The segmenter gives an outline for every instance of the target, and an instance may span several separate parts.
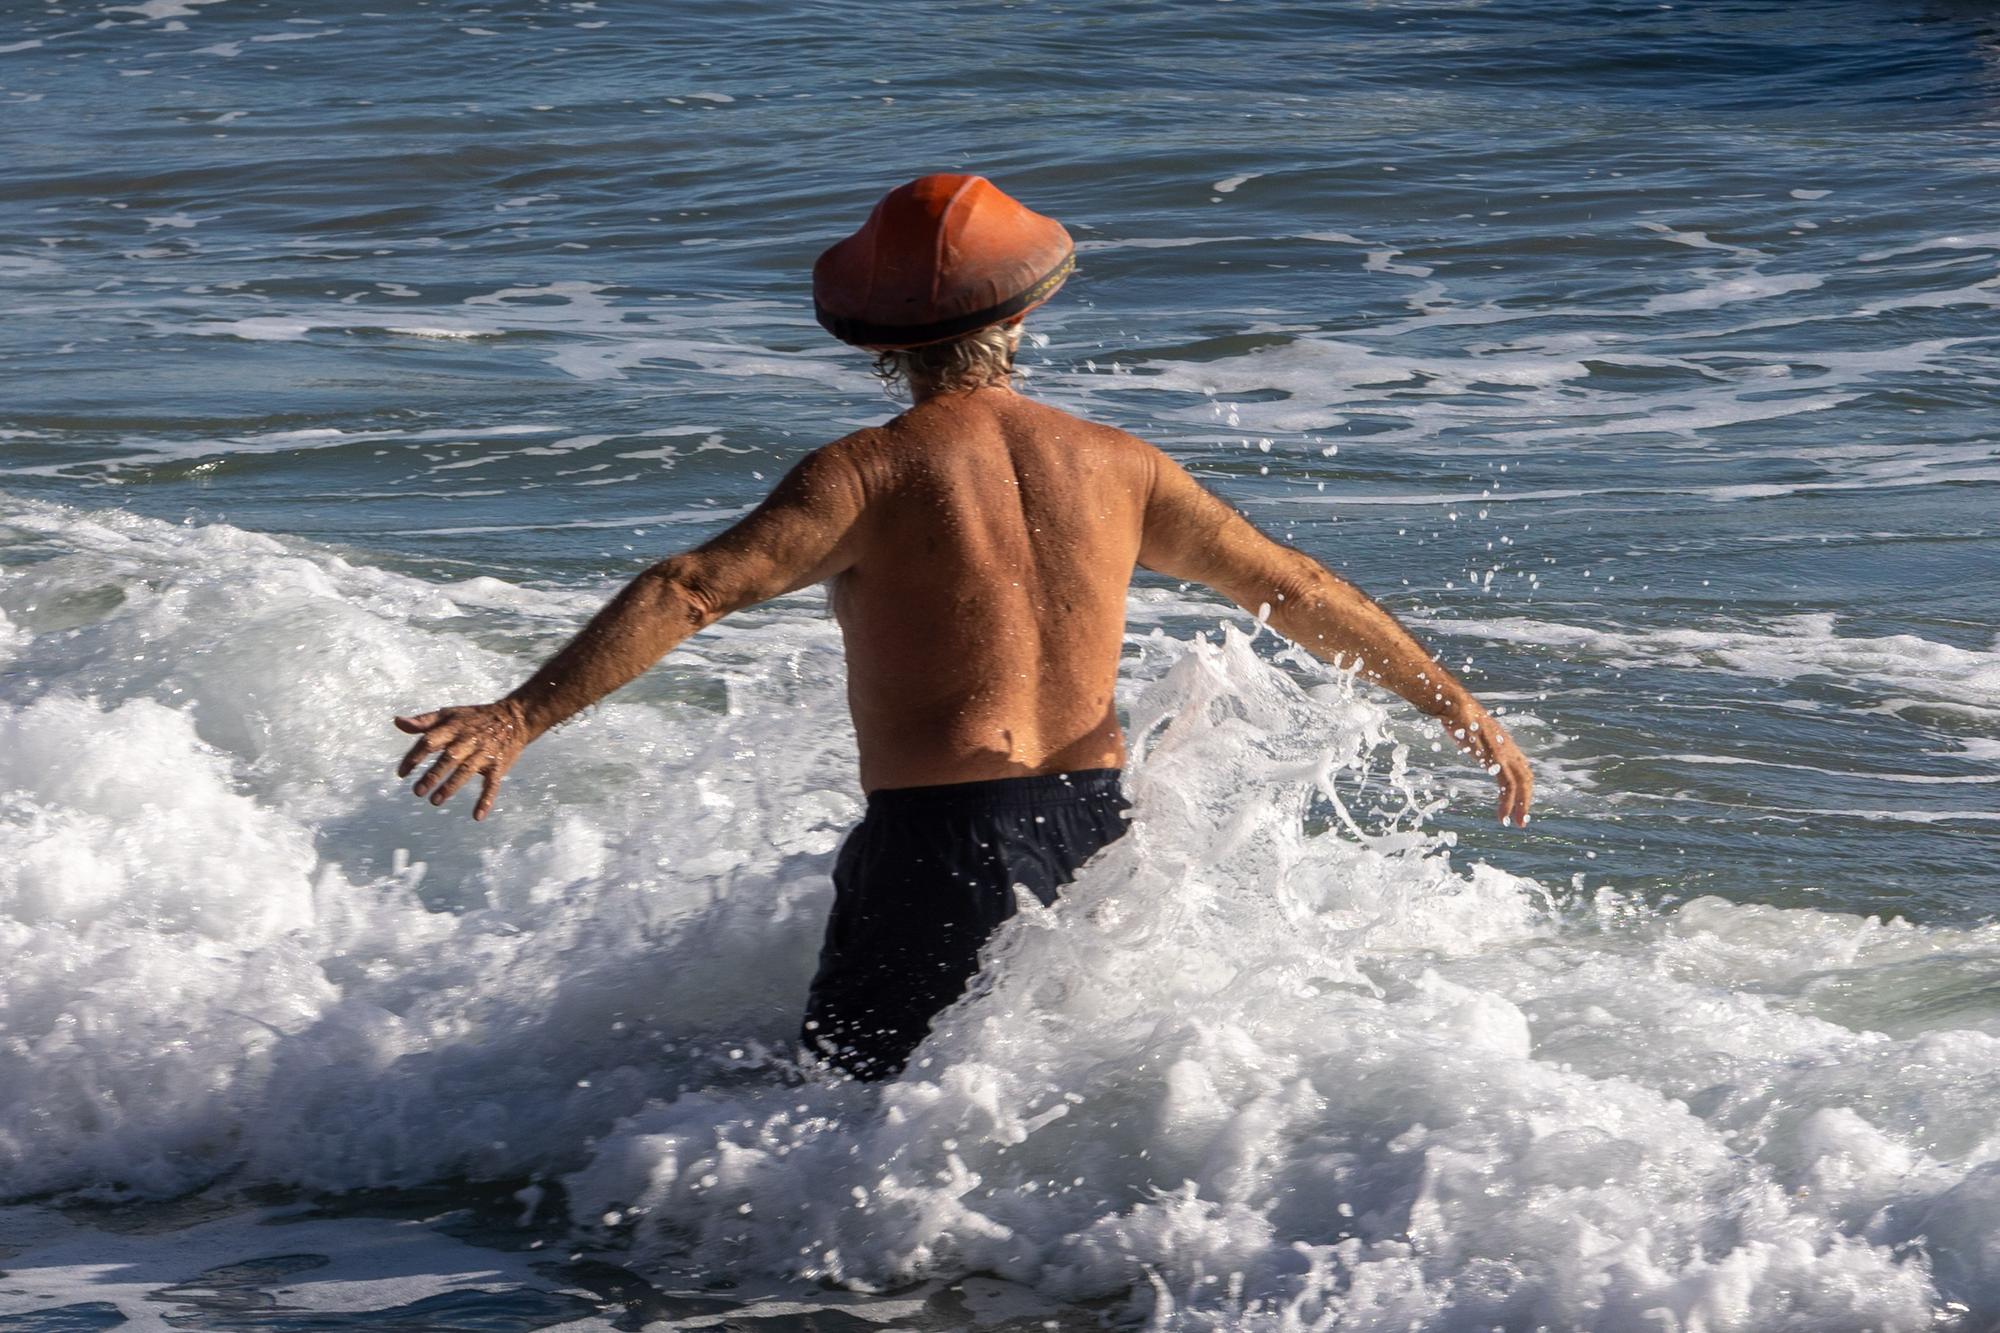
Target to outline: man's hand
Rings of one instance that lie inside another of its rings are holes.
[[[482,779],[482,790],[472,812],[475,820],[483,820],[495,803],[500,781],[533,736],[518,704],[509,699],[490,704],[448,707],[434,712],[393,719],[397,728],[420,737],[398,766],[398,777],[407,777],[430,753],[440,753],[440,758],[414,786],[414,794],[440,807],[474,776]]]
[[[1503,727],[1477,702],[1467,698],[1465,702],[1440,718],[1451,737],[1491,775],[1496,777],[1499,785],[1498,816],[1503,826],[1510,821],[1523,828],[1527,825],[1533,789],[1533,777],[1525,759]]]

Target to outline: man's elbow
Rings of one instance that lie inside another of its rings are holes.
[[[661,562],[645,572],[638,581],[646,605],[656,616],[681,622],[691,632],[712,624],[734,609],[714,578],[698,561],[686,556],[677,556]]]
[[[1277,617],[1284,609],[1296,609],[1324,596],[1331,577],[1319,563],[1303,553],[1289,548],[1281,548],[1281,553],[1232,579],[1221,590],[1251,613]]]

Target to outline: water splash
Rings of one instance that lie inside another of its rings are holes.
[[[632,694],[536,747],[489,826],[441,815],[392,791],[390,711],[500,688],[574,623],[596,595],[417,579],[254,534],[13,501],[0,540],[7,675],[0,699],[0,936],[13,962],[0,986],[0,1189],[166,1196],[224,1177],[347,1189],[469,1176],[563,1178],[576,1225],[627,1234],[640,1263],[871,1286],[982,1271],[1177,1327],[1920,1328],[1948,1301],[2000,1310],[1991,1105],[2000,1066],[2000,928],[1943,929],[1724,901],[1655,904],[1454,863],[1448,839],[1426,829],[1432,790],[1379,704],[1335,671],[1232,630],[1210,640],[1135,633],[1125,674],[1136,829],[1092,863],[1055,909],[1029,909],[999,938],[983,992],[947,1013],[905,1077],[876,1089],[804,1078],[788,1061],[840,833],[857,815],[834,632],[814,598],[793,599],[700,638]]]

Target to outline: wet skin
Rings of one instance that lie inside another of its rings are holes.
[[[438,805],[478,778],[477,819],[491,812],[503,776],[534,738],[639,676],[683,639],[733,611],[812,584],[828,581],[843,636],[863,787],[866,791],[1121,766],[1125,742],[1113,706],[1128,587],[1136,566],[1213,588],[1321,658],[1350,665],[1441,721],[1455,740],[1499,781],[1498,817],[1526,824],[1533,786],[1526,761],[1493,717],[1380,606],[1309,557],[1269,539],[1151,444],[1032,401],[1002,386],[932,394],[917,386],[918,404],[885,425],[851,434],[805,457],[751,515],[702,546],[660,562],[634,579],[562,650],[506,699],[397,718],[396,726],[419,737],[398,769],[406,777],[434,752],[440,756],[413,790]]]

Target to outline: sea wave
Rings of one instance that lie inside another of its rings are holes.
[[[1553,887],[1455,856],[1430,817],[1425,753],[1397,744],[1384,704],[1265,638],[1134,633],[1124,683],[1137,828],[1089,866],[1056,909],[1026,911],[998,942],[982,994],[948,1013],[908,1074],[881,1089],[823,1081],[793,1064],[792,1035],[828,900],[831,853],[857,812],[835,634],[817,598],[792,598],[698,638],[639,688],[537,745],[485,826],[433,810],[394,790],[392,711],[499,691],[582,616],[601,590],[435,581],[372,567],[298,540],[10,499],[0,549],[15,571],[0,590],[0,944],[0,1191],[166,1197],[224,1178],[347,1190],[460,1177],[561,1179],[578,1229],[625,1237],[640,1264],[881,1286],[990,1271],[1062,1300],[1109,1298],[1168,1327],[1704,1326],[1713,1329],[1925,1328],[1947,1301],[2000,1313],[2000,1269],[1986,1244],[2000,1208],[1989,1108],[2000,1089],[2000,926],[1935,927],[1705,898],[1651,902],[1585,883]]]

